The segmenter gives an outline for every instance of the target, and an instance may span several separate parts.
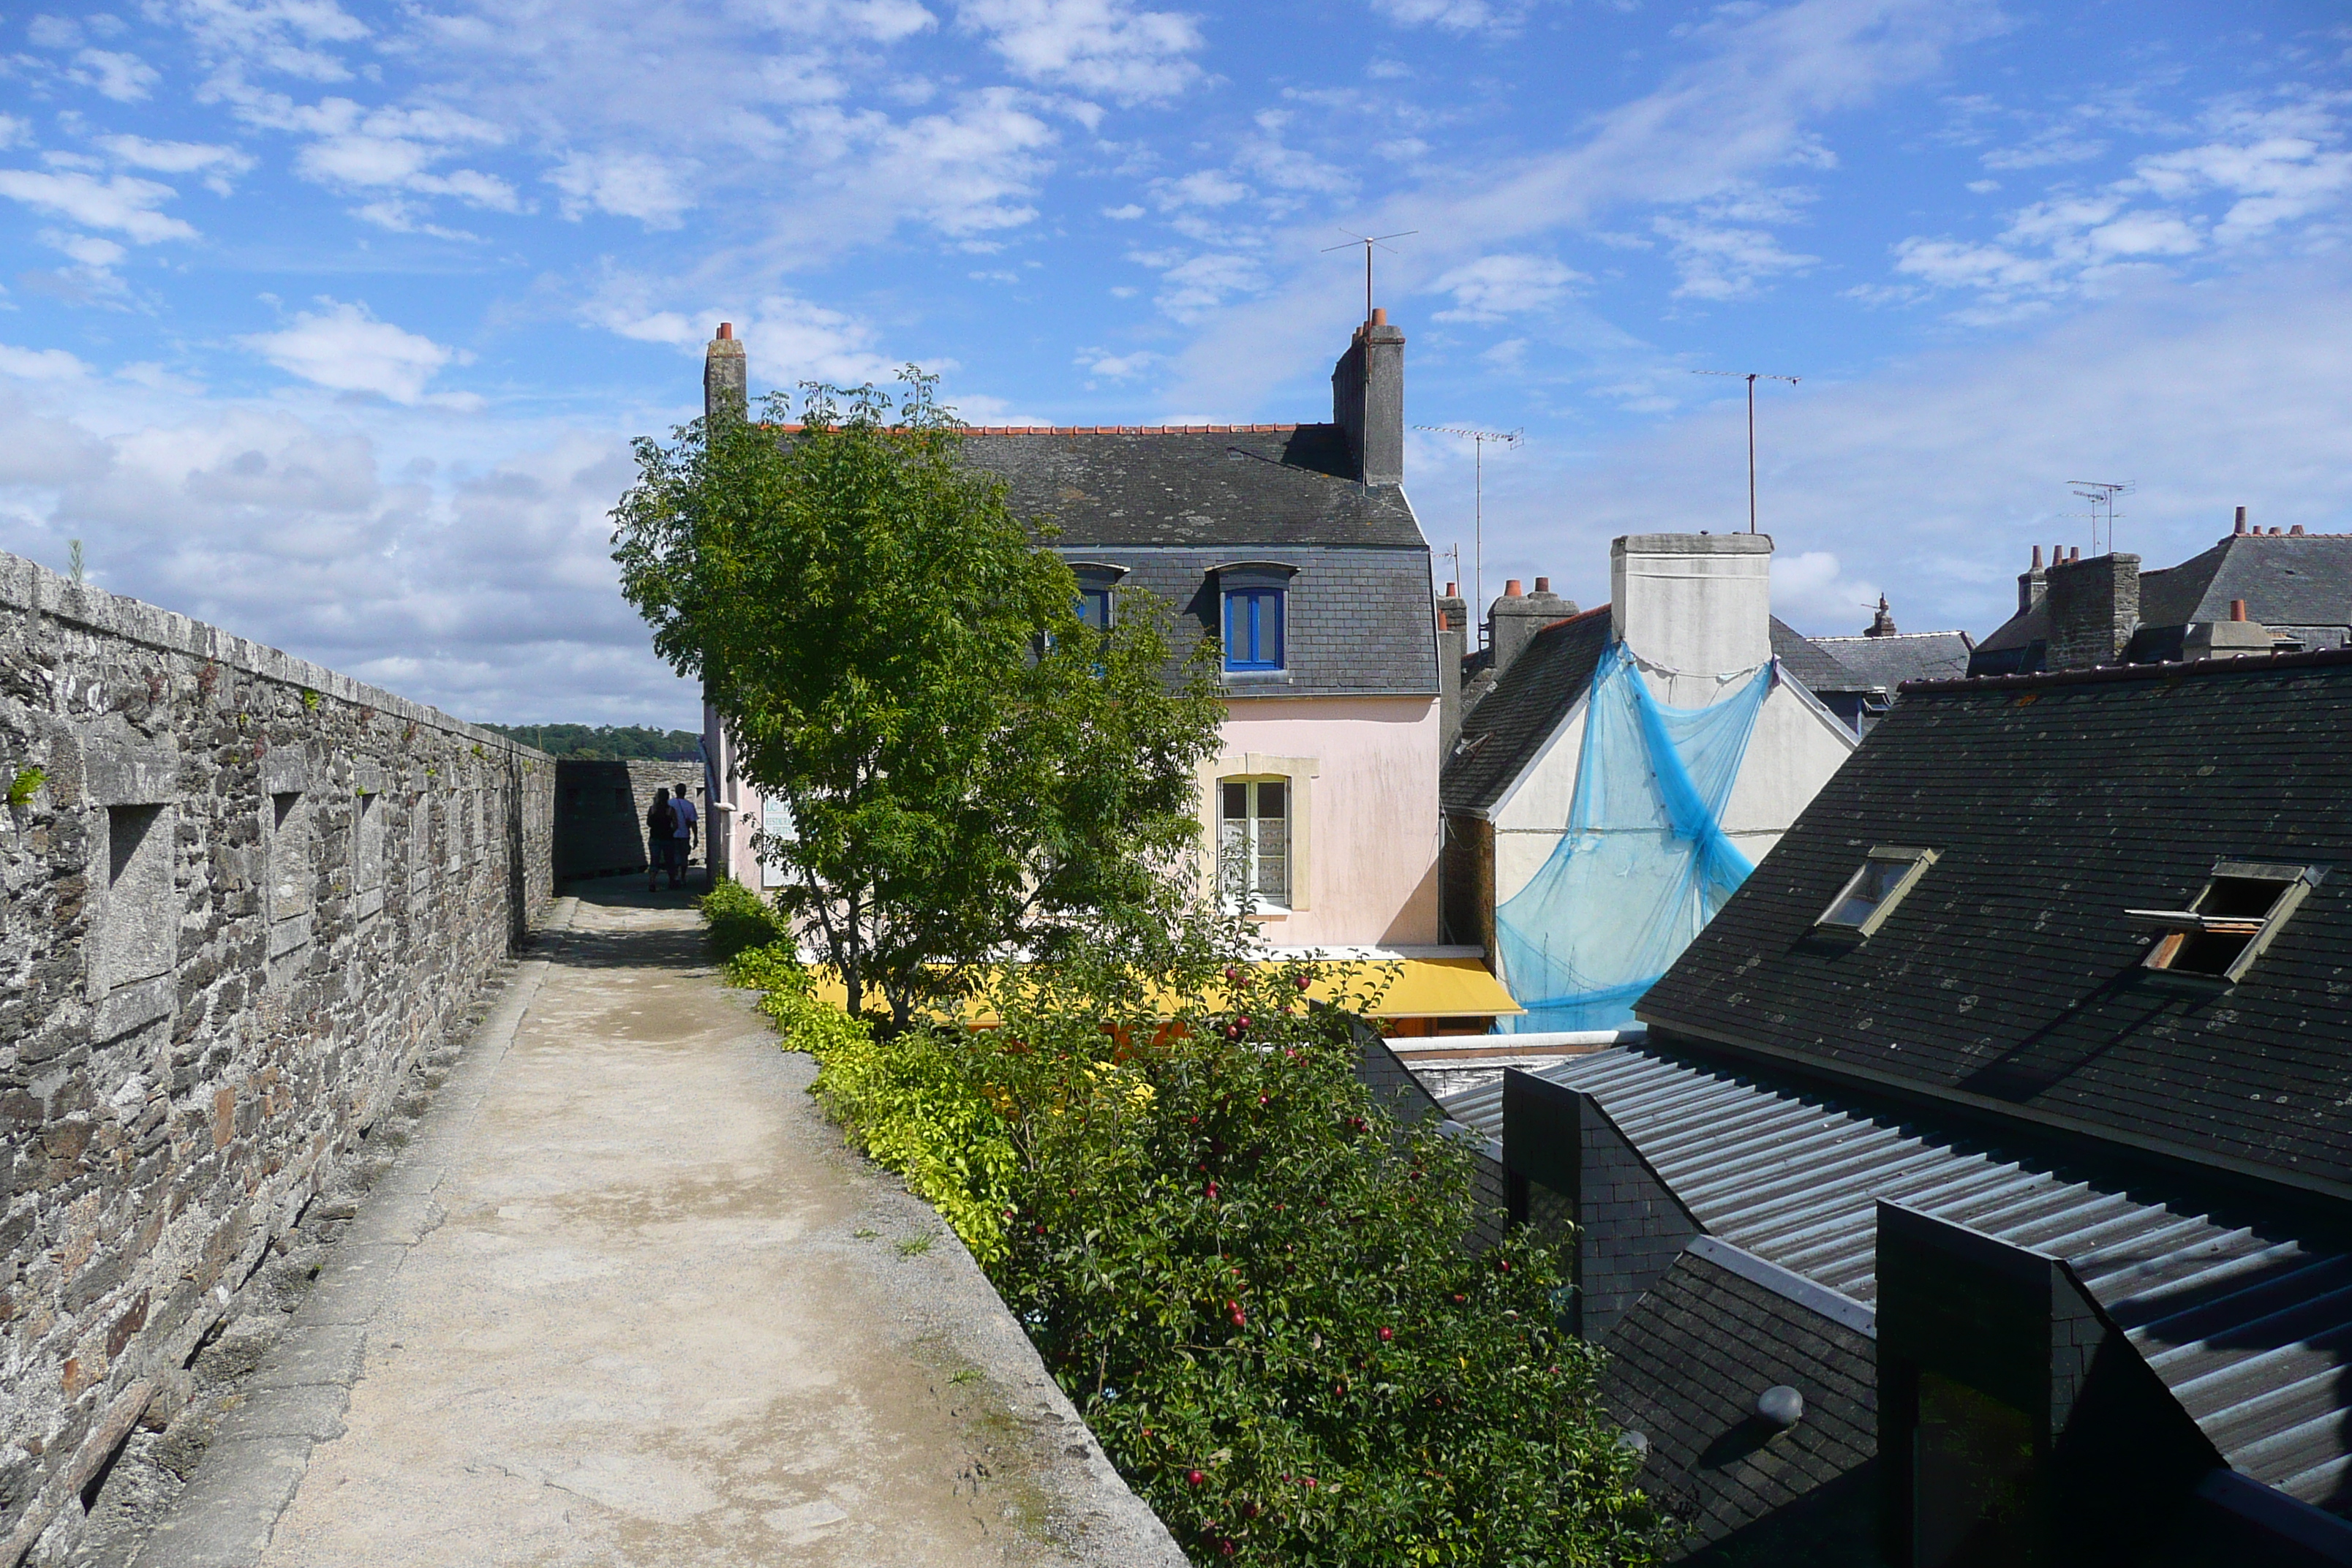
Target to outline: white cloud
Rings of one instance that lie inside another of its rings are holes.
[[[1951,352],[1850,383],[1813,382],[1759,403],[1758,437],[1761,528],[1776,537],[1775,598],[1804,631],[1853,634],[1868,622],[1863,605],[1883,588],[1905,630],[1963,627],[1981,637],[2008,617],[2031,543],[2090,543],[2066,481],[2084,473],[2138,481],[2118,539],[2151,569],[2182,561],[2229,531],[2232,505],[2248,504],[2269,523],[2340,531],[2352,517],[2352,421],[2345,420],[2342,366],[2352,359],[2352,262],[2333,258],[2192,285],[2152,279],[1993,352]],[[1627,531],[1744,527],[1746,508],[1744,405],[1728,397],[1588,457],[1580,443],[1531,440],[1515,478],[1486,477],[1487,559],[1571,580],[1560,590],[1580,599],[1605,598],[1608,540]],[[1432,473],[1412,480],[1424,518],[1466,513],[1447,476]]]
[[[271,72],[317,82],[348,79],[351,70],[326,46],[355,43],[368,37],[370,29],[331,0],[182,0],[175,14],[196,39],[202,55],[234,77],[247,69]]]
[[[376,395],[399,404],[415,405],[425,399],[425,385],[439,370],[459,358],[457,353],[426,338],[374,319],[364,305],[321,300],[322,310],[298,313],[292,324],[275,332],[247,335],[237,341],[287,372],[330,390]]]
[[[441,172],[436,167],[469,146],[495,146],[506,141],[508,132],[495,122],[440,105],[367,108],[346,97],[329,97],[313,105],[301,105],[283,95],[242,89],[232,95],[238,112],[249,124],[311,137],[297,154],[294,167],[305,179],[342,191],[450,197],[478,207],[516,214],[523,209],[514,187],[503,178],[467,167]],[[379,199],[359,214],[388,227],[428,229],[405,201]]]
[[[2194,146],[2136,158],[2130,174],[2089,190],[2064,187],[2012,213],[2003,233],[1989,242],[1912,237],[1895,247],[1895,271],[1932,288],[1977,290],[1984,302],[1962,313],[1965,319],[2000,319],[2063,296],[2113,288],[2118,280],[2174,258],[2243,251],[2289,226],[2308,222],[2338,225],[2352,195],[2352,151],[2343,150],[2343,119],[2330,103],[2312,101],[2259,110],[2231,100],[2207,112],[2201,123],[2210,139]]]
[[[1149,351],[1138,351],[1117,356],[1097,349],[1080,350],[1075,363],[1089,375],[1113,380],[1127,380],[1140,374],[1159,361],[1160,356]]]
[[[1523,4],[1492,4],[1487,0],[1373,0],[1374,9],[1402,26],[1433,26],[1454,32],[1508,32],[1524,23],[1528,7]]]
[[[576,220],[592,209],[640,221],[649,229],[677,228],[695,200],[683,186],[682,172],[661,160],[641,153],[608,153],[600,155],[573,154],[547,177],[566,195],[562,216]]]
[[[1627,208],[1679,215],[1706,203],[1754,199],[1756,180],[1787,166],[1820,167],[1826,153],[1813,125],[1938,71],[1954,47],[2004,25],[1987,0],[1797,0],[1769,11],[1727,7],[1685,36],[1705,52],[1667,74],[1654,90],[1596,115],[1543,151],[1471,170],[1438,169],[1355,219],[1365,232],[1417,229],[1422,233],[1389,273],[1391,300],[1488,253],[1517,248],[1568,231],[1610,238],[1609,217]],[[1261,299],[1230,310],[1184,353],[1172,401],[1226,408],[1322,356],[1339,319],[1323,268],[1300,268]],[[1711,275],[1695,247],[1690,281],[1702,289],[1785,269],[1797,259],[1776,244],[1720,256]],[[1311,251],[1307,231],[1274,241],[1294,254]]]
[[[1102,215],[1116,221],[1130,221],[1144,216],[1145,210],[1141,205],[1132,203],[1129,203],[1120,205],[1102,208]]]
[[[1240,202],[1251,194],[1250,188],[1221,171],[1204,170],[1179,178],[1154,182],[1155,197],[1165,209],[1197,208],[1215,209]]]
[[[27,25],[27,38],[35,47],[54,49],[72,48],[82,41],[83,35],[79,25],[74,19],[50,15],[37,15]]]
[[[1545,310],[1559,300],[1572,284],[1589,280],[1551,258],[1509,253],[1485,257],[1454,268],[1435,279],[1433,288],[1453,293],[1456,303],[1453,309],[1436,313],[1439,321],[1491,323],[1522,311]]]
[[[0,375],[26,381],[51,381],[77,379],[88,374],[88,366],[71,353],[61,349],[34,350],[0,343]]]
[[[250,156],[230,146],[169,141],[153,141],[136,135],[118,134],[97,137],[96,143],[121,162],[138,167],[166,174],[218,173],[236,174],[250,171],[255,162]]]
[[[1859,632],[1883,590],[1874,579],[1857,579],[1845,574],[1839,556],[1832,551],[1811,550],[1776,554],[1769,572],[1773,612],[1790,622],[1814,627],[1816,635],[1832,636]]]
[[[40,237],[44,242],[59,250],[84,267],[95,269],[110,268],[122,259],[126,254],[123,247],[112,242],[97,237],[45,230]]]
[[[1129,103],[1173,97],[1202,76],[1201,68],[1190,58],[1205,42],[1195,18],[1180,13],[1137,9],[1120,0],[962,0],[958,12],[965,26],[983,34],[1014,73],[1034,83],[1068,87]]]
[[[1163,286],[1155,300],[1161,310],[1181,321],[1198,320],[1236,294],[1255,293],[1265,287],[1261,265],[1253,258],[1240,255],[1211,253],[1184,258],[1162,268]]]
[[[177,194],[170,187],[149,180],[120,175],[102,181],[82,173],[49,174],[21,170],[0,170],[0,195],[90,227],[120,231],[140,245],[196,237],[196,230],[184,221],[157,213],[154,208]]]
[[[1671,242],[1673,258],[1680,277],[1676,297],[1722,301],[1752,295],[1762,279],[1780,274],[1801,271],[1816,263],[1819,258],[1785,251],[1771,235],[1761,229],[1670,217],[1654,219],[1653,230]]]
[[[31,140],[30,126],[24,119],[13,115],[0,114],[0,151],[12,148]]]
[[[75,57],[79,68],[68,74],[73,80],[91,87],[104,96],[120,102],[136,102],[148,97],[161,75],[133,55],[84,48]]]

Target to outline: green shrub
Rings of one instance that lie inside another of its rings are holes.
[[[1558,1254],[1522,1233],[1481,1257],[1462,1245],[1475,1217],[1471,1155],[1445,1137],[1389,1122],[1359,1082],[1345,1015],[1301,1003],[1305,972],[1229,969],[1215,1001],[1161,1028],[1132,993],[1122,1009],[1097,985],[1002,997],[1000,1029],[910,1028],[885,1040],[782,975],[761,1005],[821,1066],[814,1090],[856,1143],[938,1206],[982,1266],[1120,1469],[1197,1560],[1304,1565],[1615,1563],[1650,1561],[1661,1526],[1596,1399],[1597,1354],[1557,1326],[1564,1289]]]
[[[708,924],[708,937],[718,958],[730,960],[742,952],[785,941],[789,935],[771,905],[757,891],[732,879],[719,879],[697,903]]]

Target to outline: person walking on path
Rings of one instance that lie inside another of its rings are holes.
[[[665,786],[657,789],[646,819],[649,858],[648,892],[657,891],[662,872],[671,866],[677,840],[677,817],[668,789]],[[677,874],[673,869],[671,886],[677,887]]]
[[[689,862],[698,827],[698,814],[687,784],[680,784],[673,797],[676,841],[672,850],[673,880],[671,886],[675,889],[687,882]]]

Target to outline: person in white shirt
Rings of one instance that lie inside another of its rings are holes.
[[[672,803],[676,841],[671,850],[671,887],[675,889],[686,882],[688,867],[698,826],[698,815],[688,786],[682,783],[674,793]]]

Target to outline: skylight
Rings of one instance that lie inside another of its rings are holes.
[[[1862,865],[1816,922],[1816,929],[1866,937],[1874,932],[1937,858],[1937,851],[1929,848],[1873,846]]]
[[[2185,910],[2127,910],[2126,916],[2135,924],[2160,931],[2143,963],[2147,969],[2172,973],[2205,976],[2227,984],[2242,978],[2326,872],[2323,868],[2226,860],[2216,863],[2209,881]]]

